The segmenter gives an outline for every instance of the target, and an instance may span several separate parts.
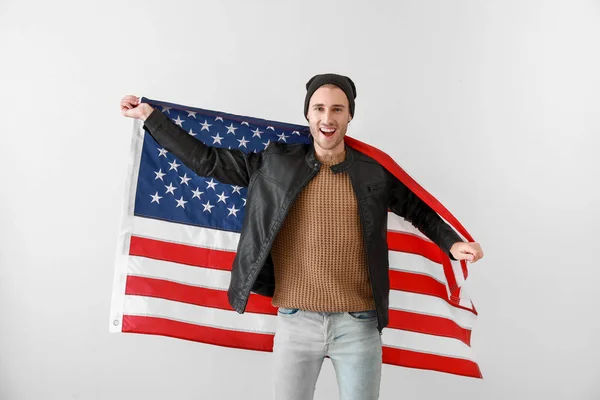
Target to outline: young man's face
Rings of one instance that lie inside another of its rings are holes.
[[[347,131],[348,124],[352,117],[350,116],[348,99],[343,91],[338,87],[334,85],[324,85],[315,91],[310,100],[307,115],[311,133],[314,139],[315,151],[320,155],[332,155],[342,152],[344,148],[344,144],[343,139]]]

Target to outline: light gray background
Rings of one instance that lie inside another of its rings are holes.
[[[132,123],[120,115],[118,104],[124,94],[135,94],[177,103],[303,124],[304,83],[315,73],[334,72],[350,75],[357,84],[356,116],[349,134],[383,149],[452,211],[482,245],[486,258],[472,266],[468,288],[481,314],[472,340],[485,380],[386,366],[383,371],[381,399],[600,399],[598,267],[600,90],[600,3],[596,1],[205,1],[168,2],[164,1],[0,1],[0,174],[0,399],[270,399],[270,353],[239,351],[161,337],[107,333],[114,260]],[[337,399],[337,386],[331,363],[327,360],[317,385],[316,399]]]

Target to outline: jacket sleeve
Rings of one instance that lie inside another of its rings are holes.
[[[388,172],[388,176],[390,199],[389,208],[396,214],[404,218],[408,221],[443,250],[452,260],[456,260],[449,251],[452,245],[457,242],[463,242],[463,239],[455,232],[453,228],[442,219],[438,214],[392,174]]]
[[[155,108],[144,123],[144,128],[149,131],[156,141],[167,150],[172,153],[185,165],[201,176],[209,176],[214,177],[223,183],[244,186],[248,186],[251,176],[261,165],[264,152],[254,153],[255,152],[246,153],[237,149],[227,149],[208,146],[199,140],[190,135],[161,112]]]

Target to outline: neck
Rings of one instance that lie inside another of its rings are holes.
[[[327,154],[323,155],[315,154],[315,157],[323,164],[329,166],[335,165],[340,163],[344,161],[346,157],[346,152],[344,149],[344,151],[332,154]]]
[[[339,155],[341,155],[345,153],[345,144],[343,140],[342,140],[339,145],[332,149],[327,150],[320,147],[314,142],[313,141],[313,145],[315,149],[315,153],[318,158],[324,158],[322,157],[328,158],[335,157]]]

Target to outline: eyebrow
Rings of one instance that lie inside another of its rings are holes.
[[[319,103],[318,104],[314,104],[313,107],[313,108],[316,107],[324,107],[325,105],[326,104]],[[338,107],[345,108],[345,105],[341,104],[335,104],[331,106],[334,107]]]

